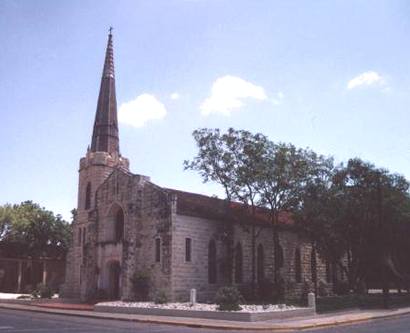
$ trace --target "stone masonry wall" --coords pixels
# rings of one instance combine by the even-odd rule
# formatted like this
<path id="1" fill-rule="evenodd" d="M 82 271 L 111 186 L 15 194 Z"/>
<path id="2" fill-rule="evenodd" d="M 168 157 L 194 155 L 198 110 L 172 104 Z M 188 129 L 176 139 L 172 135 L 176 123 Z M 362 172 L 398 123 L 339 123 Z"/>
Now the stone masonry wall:
<path id="1" fill-rule="evenodd" d="M 88 151 L 86 156 L 80 160 L 79 175 L 78 192 L 77 215 L 73 224 L 73 240 L 67 256 L 66 277 L 62 292 L 65 297 L 80 298 L 84 299 L 86 292 L 89 288 L 87 284 L 90 280 L 85 276 L 91 276 L 95 275 L 94 269 L 92 261 L 95 261 L 95 247 L 92 242 L 96 235 L 89 235 L 94 232 L 96 215 L 95 208 L 95 194 L 98 187 L 105 181 L 115 168 L 120 167 L 127 170 L 129 166 L 128 160 L 119 156 L 112 156 L 105 152 L 92 152 Z M 91 184 L 90 208 L 85 207 L 87 184 Z"/>
<path id="2" fill-rule="evenodd" d="M 100 273 L 98 285 L 103 288 L 107 286 L 108 263 L 114 261 L 119 261 L 121 268 L 121 281 L 120 286 L 122 299 L 133 299 L 133 294 L 130 279 L 133 274 L 138 271 L 150 272 L 153 290 L 163 289 L 168 293 L 170 289 L 171 259 L 171 235 L 170 230 L 172 205 L 172 201 L 167 193 L 160 188 L 150 183 L 147 177 L 126 173 L 117 169 L 99 189 L 97 195 L 97 203 L 99 219 L 98 224 L 98 269 Z M 117 243 L 112 239 L 114 224 L 112 210 L 121 208 L 124 213 L 124 241 Z M 159 263 L 155 262 L 155 240 L 158 236 L 161 240 L 161 259 Z"/>
<path id="3" fill-rule="evenodd" d="M 215 293 L 218 288 L 224 285 L 222 275 L 220 261 L 217 266 L 217 284 L 208 284 L 208 246 L 211 239 L 215 240 L 217 251 L 217 257 L 222 258 L 221 254 L 224 250 L 223 243 L 220 238 L 220 222 L 210 220 L 194 217 L 176 215 L 172 225 L 172 262 L 173 266 L 172 275 L 172 287 L 174 300 L 179 301 L 185 301 L 189 300 L 189 293 L 192 288 L 197 289 L 197 296 L 200 301 L 212 301 Z M 191 238 L 192 242 L 192 257 L 190 262 L 185 261 L 185 238 Z"/>
<path id="4" fill-rule="evenodd" d="M 173 268 L 172 277 L 172 286 L 174 299 L 180 301 L 187 301 L 189 297 L 189 290 L 193 288 L 197 289 L 198 299 L 202 301 L 212 301 L 218 288 L 227 284 L 227 278 L 223 279 L 220 263 L 218 263 L 218 279 L 216 284 L 208 284 L 208 245 L 210 240 L 215 239 L 217 246 L 217 257 L 221 260 L 224 256 L 225 246 L 221 239 L 221 230 L 222 222 L 195 217 L 180 215 L 176 215 L 173 221 L 172 230 L 173 234 L 172 255 Z M 284 265 L 280 272 L 285 282 L 287 298 L 300 298 L 307 288 L 314 292 L 314 285 L 312 281 L 311 258 L 312 250 L 311 245 L 308 241 L 292 231 L 282 230 L 279 235 L 284 257 Z M 243 262 L 242 267 L 243 285 L 252 283 L 252 246 L 251 235 L 249 226 L 235 225 L 233 233 L 233 247 L 240 243 L 242 247 Z M 255 249 L 261 243 L 264 250 L 264 274 L 266 279 L 273 280 L 274 268 L 274 252 L 272 230 L 268 227 L 256 227 L 257 236 Z M 301 257 L 302 279 L 300 283 L 296 283 L 295 270 L 295 252 L 297 247 L 301 250 Z M 316 255 L 317 269 L 317 281 L 325 280 L 326 270 L 324 262 Z M 185 262 L 185 238 L 192 238 L 192 257 L 191 262 Z M 255 255 L 255 266 L 257 260 Z"/>

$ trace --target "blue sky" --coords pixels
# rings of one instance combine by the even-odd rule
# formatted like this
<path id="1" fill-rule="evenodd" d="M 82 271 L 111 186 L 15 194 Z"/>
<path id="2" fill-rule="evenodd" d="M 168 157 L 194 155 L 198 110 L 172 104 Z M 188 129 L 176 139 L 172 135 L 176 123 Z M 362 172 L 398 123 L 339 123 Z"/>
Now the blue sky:
<path id="1" fill-rule="evenodd" d="M 410 81 L 410 1 L 318 1 L 165 0 L 161 1 L 1 1 L 0 5 L 0 28 L 2 35 L 0 70 L 1 129 L 0 134 L 0 204 L 33 200 L 69 219 L 71 209 L 76 206 L 78 163 L 90 142 L 106 43 L 108 27 L 113 25 L 118 107 L 120 111 L 120 142 L 122 154 L 130 159 L 132 172 L 149 176 L 158 185 L 207 194 L 223 194 L 216 185 L 203 185 L 196 173 L 183 171 L 182 161 L 193 157 L 196 151 L 191 132 L 200 127 L 245 129 L 266 134 L 273 140 L 289 142 L 344 161 L 357 156 L 410 178 L 410 133 L 409 129 Z"/>

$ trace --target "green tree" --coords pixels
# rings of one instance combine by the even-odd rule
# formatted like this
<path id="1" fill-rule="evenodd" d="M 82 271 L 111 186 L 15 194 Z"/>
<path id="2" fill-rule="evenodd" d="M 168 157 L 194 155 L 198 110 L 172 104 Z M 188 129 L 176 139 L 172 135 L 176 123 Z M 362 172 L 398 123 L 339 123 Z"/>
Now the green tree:
<path id="1" fill-rule="evenodd" d="M 259 193 L 256 188 L 258 174 L 259 176 L 266 149 L 269 142 L 265 136 L 261 134 L 253 134 L 247 131 L 230 129 L 225 133 L 221 133 L 219 129 L 201 129 L 194 131 L 193 135 L 199 149 L 198 153 L 192 161 L 185 161 L 184 164 L 185 169 L 198 171 L 204 182 L 213 181 L 219 183 L 225 190 L 227 204 L 225 209 L 229 210 L 231 207 L 229 203 L 233 201 L 238 201 L 242 203 L 244 216 L 254 216 L 256 211 Z M 255 224 L 251 223 L 250 228 L 252 247 L 252 285 L 255 290 L 256 270 L 255 264 L 256 242 L 257 233 Z M 230 234 L 228 239 L 231 256 L 233 251 L 232 235 Z M 232 262 L 232 258 L 228 258 L 228 262 Z M 230 275 L 232 275 L 232 267 L 230 267 Z M 244 229 L 249 227 L 243 224 Z"/>
<path id="2" fill-rule="evenodd" d="M 303 206 L 298 216 L 305 228 L 316 242 L 323 256 L 331 260 L 340 262 L 343 258 L 347 259 L 346 271 L 351 289 L 359 290 L 363 282 L 375 276 L 379 277 L 386 295 L 389 282 L 392 278 L 403 280 L 403 275 L 399 273 L 395 263 L 397 254 L 404 245 L 399 230 L 409 224 L 410 209 L 408 190 L 410 185 L 405 178 L 396 174 L 392 174 L 384 169 L 376 168 L 373 164 L 365 162 L 359 159 L 350 159 L 346 166 L 340 166 L 334 170 L 331 179 L 331 183 L 317 183 L 304 193 Z"/>
<path id="3" fill-rule="evenodd" d="M 198 171 L 205 182 L 214 181 L 222 185 L 225 190 L 228 203 L 234 200 L 243 203 L 244 216 L 255 216 L 257 209 L 267 208 L 270 213 L 275 247 L 275 263 L 279 261 L 278 255 L 280 247 L 278 233 L 279 213 L 283 211 L 291 211 L 300 205 L 301 193 L 308 182 L 321 176 L 322 169 L 332 161 L 316 154 L 310 150 L 296 149 L 293 145 L 280 143 L 276 145 L 261 134 L 253 134 L 247 131 L 230 129 L 222 134 L 219 130 L 201 129 L 193 133 L 199 149 L 198 153 L 192 161 L 184 161 L 185 169 Z M 255 284 L 255 241 L 259 231 L 253 222 L 250 227 L 252 243 L 252 286 Z M 275 264 L 275 281 L 278 281 L 278 265 Z"/>
<path id="4" fill-rule="evenodd" d="M 282 264 L 282 254 L 278 230 L 280 219 L 280 214 L 284 212 L 294 213 L 301 206 L 303 194 L 308 186 L 324 177 L 328 169 L 332 167 L 333 163 L 332 159 L 319 155 L 308 149 L 299 149 L 290 144 L 280 143 L 278 144 L 270 143 L 263 165 L 261 174 L 258 178 L 258 190 L 260 194 L 260 204 L 269 209 L 273 235 L 275 264 L 274 267 L 274 281 L 277 282 L 281 279 L 279 269 Z"/>
<path id="5" fill-rule="evenodd" d="M 43 257 L 41 256 L 54 257 L 60 257 L 65 255 L 70 242 L 71 232 L 70 225 L 62 219 L 61 215 L 55 215 L 51 212 L 30 201 L 26 201 L 20 204 L 11 205 L 7 204 L 0 207 L 0 253 L 4 256 L 13 257 L 20 256 Z"/>

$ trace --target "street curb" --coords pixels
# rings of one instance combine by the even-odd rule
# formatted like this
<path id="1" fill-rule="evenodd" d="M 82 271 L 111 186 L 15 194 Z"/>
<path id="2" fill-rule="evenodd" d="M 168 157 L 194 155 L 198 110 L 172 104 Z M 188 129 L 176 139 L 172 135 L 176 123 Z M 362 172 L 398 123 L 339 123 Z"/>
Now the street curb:
<path id="1" fill-rule="evenodd" d="M 194 328 L 208 328 L 224 330 L 242 330 L 269 331 L 288 332 L 296 329 L 291 328 L 267 327 L 250 327 L 232 326 L 230 327 L 221 325 L 217 325 L 194 323 L 186 322 L 182 321 L 178 322 L 174 321 L 158 320 L 144 319 L 140 318 L 108 317 L 104 312 L 105 316 L 100 316 L 93 314 L 84 313 L 84 310 L 68 310 L 76 313 L 69 312 L 62 310 L 36 307 L 35 305 L 30 305 L 22 307 L 18 305 L 12 304 L 8 304 L 0 303 L 0 308 L 21 311 L 26 311 L 49 314 L 54 314 L 72 316 L 76 316 L 95 319 L 116 320 L 145 323 L 152 324 L 157 324 L 177 326 L 182 326 Z"/>
<path id="2" fill-rule="evenodd" d="M 234 330 L 273 331 L 279 332 L 300 331 L 311 329 L 338 326 L 347 325 L 364 322 L 379 320 L 384 320 L 404 316 L 410 314 L 410 307 L 408 310 L 398 313 L 387 314 L 375 316 L 371 316 L 349 320 L 334 320 L 336 321 L 322 323 L 301 325 L 288 325 L 284 324 L 281 328 L 279 323 L 264 327 L 258 326 L 253 327 L 252 325 L 247 326 L 225 325 L 221 324 L 195 323 L 184 321 L 169 321 L 162 319 L 149 319 L 137 318 L 115 317 L 106 316 L 109 313 L 104 313 L 105 316 L 88 313 L 82 310 L 69 310 L 45 308 L 36 307 L 35 305 L 21 305 L 2 303 L 0 301 L 0 308 L 22 311 L 29 311 L 33 312 L 64 315 L 71 316 L 77 316 L 96 319 L 117 320 L 152 324 L 156 324 L 191 327 L 196 328 L 203 328 L 223 330 Z"/>

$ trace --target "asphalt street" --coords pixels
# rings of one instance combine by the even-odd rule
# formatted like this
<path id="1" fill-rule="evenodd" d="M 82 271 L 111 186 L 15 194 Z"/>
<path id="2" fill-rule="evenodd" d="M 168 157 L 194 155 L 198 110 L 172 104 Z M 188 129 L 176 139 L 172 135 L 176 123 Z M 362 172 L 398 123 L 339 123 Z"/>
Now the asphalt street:
<path id="1" fill-rule="evenodd" d="M 201 328 L 138 323 L 112 320 L 103 320 L 90 318 L 50 314 L 0 309 L 0 333 L 11 332 L 34 332 L 39 333 L 62 332 L 86 333 L 109 332 L 139 332 L 156 333 L 179 332 L 183 333 L 194 332 L 202 333 L 215 332 L 235 332 L 233 331 L 205 329 Z M 380 320 L 358 324 L 311 330 L 305 330 L 302 332 L 331 333 L 346 333 L 350 332 L 359 333 L 410 333 L 410 316 L 404 316 L 399 318 Z M 245 333 L 247 331 L 240 331 Z"/>

